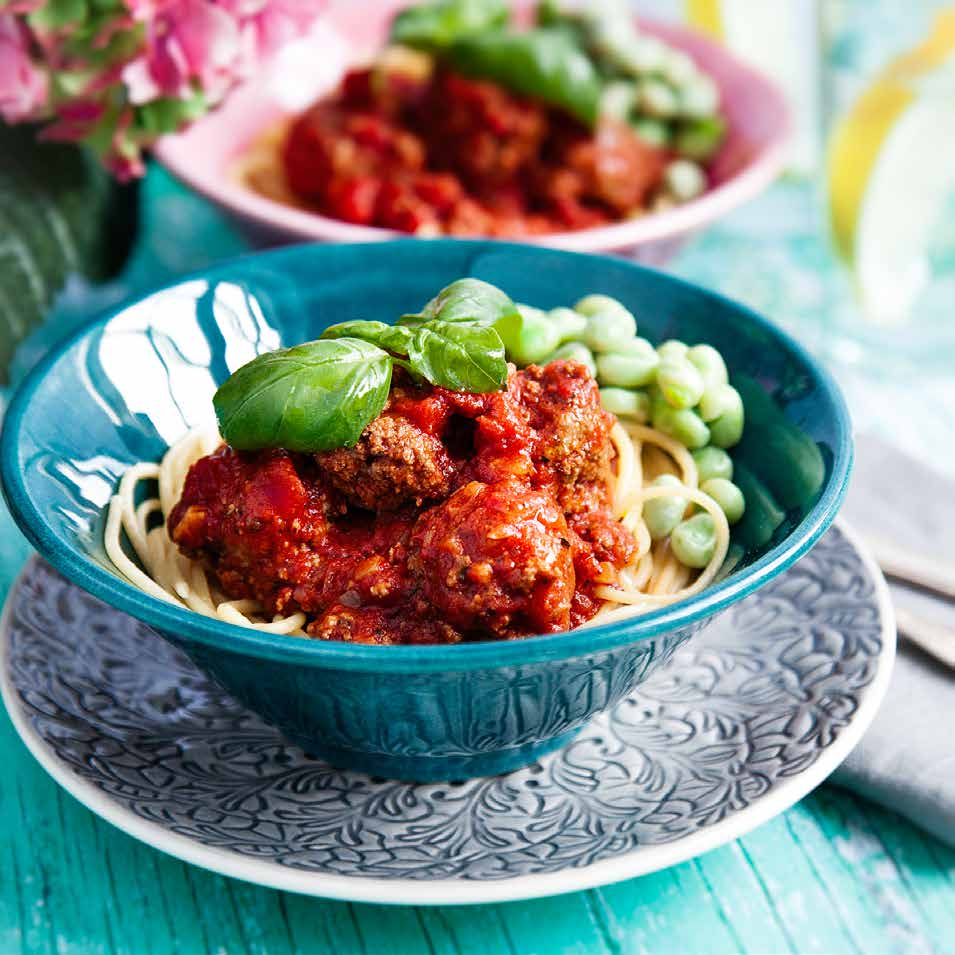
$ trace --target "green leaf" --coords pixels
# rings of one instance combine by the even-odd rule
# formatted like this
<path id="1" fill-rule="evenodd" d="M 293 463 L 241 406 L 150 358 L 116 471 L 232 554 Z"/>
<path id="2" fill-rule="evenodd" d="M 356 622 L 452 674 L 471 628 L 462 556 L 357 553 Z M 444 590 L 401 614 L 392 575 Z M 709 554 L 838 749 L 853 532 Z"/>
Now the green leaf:
<path id="1" fill-rule="evenodd" d="M 452 68 L 468 76 L 493 81 L 514 92 L 541 100 L 564 110 L 592 127 L 598 116 L 602 87 L 600 78 L 592 62 L 566 30 L 557 28 L 535 28 L 524 33 L 496 31 L 459 38 L 447 51 L 447 59 Z"/>
<path id="2" fill-rule="evenodd" d="M 136 187 L 117 185 L 87 150 L 74 144 L 38 143 L 34 126 L 8 127 L 0 123 L 0 320 L 0 382 L 6 382 L 10 359 L 17 344 L 43 320 L 49 307 L 71 273 L 78 272 L 97 281 L 113 276 L 125 263 L 137 229 Z"/>
<path id="3" fill-rule="evenodd" d="M 391 34 L 392 42 L 430 52 L 445 49 L 461 37 L 497 28 L 506 24 L 509 18 L 509 9 L 505 0 L 438 0 L 419 4 L 406 9 L 397 15 L 392 23 Z"/>
<path id="4" fill-rule="evenodd" d="M 258 356 L 231 375 L 215 394 L 213 402 L 222 437 L 238 450 L 281 448 L 303 452 L 315 452 L 354 445 L 367 425 L 381 413 L 389 393 L 393 361 L 388 354 L 373 344 L 357 339 L 323 339 Z"/>
<path id="5" fill-rule="evenodd" d="M 399 325 L 415 325 L 436 320 L 447 322 L 490 327 L 497 331 L 507 351 L 517 347 L 523 321 L 519 310 L 513 301 L 501 290 L 492 284 L 473 278 L 462 278 L 449 285 L 424 306 L 420 314 L 403 316 L 399 321 Z"/>
<path id="6" fill-rule="evenodd" d="M 504 346 L 497 331 L 490 326 L 434 320 L 415 325 L 408 351 L 411 366 L 433 384 L 455 391 L 488 392 L 499 390 L 507 379 L 507 366 Z"/>
<path id="7" fill-rule="evenodd" d="M 376 321 L 354 320 L 330 326 L 324 332 L 321 339 L 337 339 L 346 337 L 360 339 L 376 345 L 385 350 L 401 356 L 407 356 L 409 342 L 413 333 L 407 328 Z"/>

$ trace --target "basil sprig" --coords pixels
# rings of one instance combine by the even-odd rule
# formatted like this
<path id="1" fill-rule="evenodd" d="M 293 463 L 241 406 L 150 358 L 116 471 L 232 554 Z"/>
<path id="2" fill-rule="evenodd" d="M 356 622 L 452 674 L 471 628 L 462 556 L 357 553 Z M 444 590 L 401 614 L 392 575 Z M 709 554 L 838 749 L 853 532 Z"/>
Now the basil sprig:
<path id="1" fill-rule="evenodd" d="M 353 338 L 316 341 L 260 355 L 231 375 L 215 394 L 213 403 L 222 437 L 237 450 L 280 448 L 304 452 L 321 451 L 354 444 L 367 424 L 381 413 L 388 396 L 393 369 L 392 358 L 386 351 L 364 340 Z"/>
<path id="2" fill-rule="evenodd" d="M 216 392 L 213 402 L 223 438 L 238 451 L 280 447 L 299 452 L 314 452 L 355 445 L 365 427 L 381 413 L 388 396 L 394 363 L 406 369 L 414 378 L 455 391 L 488 392 L 499 390 L 508 378 L 504 341 L 513 341 L 520 334 L 521 316 L 513 302 L 497 287 L 475 279 L 462 279 L 444 289 L 417 314 L 403 316 L 397 326 L 375 321 L 349 321 L 328 327 L 319 340 L 259 356 L 238 370 Z"/>
<path id="3" fill-rule="evenodd" d="M 391 26 L 391 42 L 431 52 L 444 49 L 461 37 L 505 26 L 509 18 L 509 7 L 505 0 L 436 0 L 436 2 L 422 3 L 405 9 L 396 16 Z"/>
<path id="4" fill-rule="evenodd" d="M 537 99 L 566 111 L 590 127 L 596 123 L 603 85 L 594 63 L 565 29 L 541 27 L 522 32 L 493 31 L 460 37 L 446 52 L 447 61 L 453 69 L 470 77 L 492 81 L 516 93 Z"/>
<path id="5" fill-rule="evenodd" d="M 431 383 L 453 391 L 492 392 L 501 388 L 507 376 L 505 349 L 500 336 L 494 328 L 468 324 L 459 324 L 437 320 L 420 324 L 414 327 L 409 346 L 409 359 L 411 367 Z"/>
<path id="6" fill-rule="evenodd" d="M 522 328 L 522 317 L 516 305 L 504 292 L 492 284 L 473 278 L 463 278 L 452 283 L 440 292 L 424 306 L 420 313 L 404 315 L 399 321 L 399 326 L 413 326 L 435 321 L 493 328 L 499 335 L 506 349 L 511 351 L 517 343 Z"/>

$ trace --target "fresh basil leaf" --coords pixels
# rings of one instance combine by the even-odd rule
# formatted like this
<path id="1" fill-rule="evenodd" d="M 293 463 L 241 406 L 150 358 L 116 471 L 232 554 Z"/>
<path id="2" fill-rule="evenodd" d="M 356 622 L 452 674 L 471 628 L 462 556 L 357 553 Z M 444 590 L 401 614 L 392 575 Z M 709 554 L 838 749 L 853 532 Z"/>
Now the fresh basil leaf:
<path id="1" fill-rule="evenodd" d="M 461 37 L 497 28 L 506 24 L 509 18 L 509 10 L 506 0 L 436 0 L 415 5 L 399 13 L 392 22 L 391 35 L 392 42 L 431 52 L 445 49 Z"/>
<path id="2" fill-rule="evenodd" d="M 409 359 L 413 367 L 431 383 L 454 391 L 489 392 L 499 390 L 507 379 L 507 367 L 504 345 L 494 327 L 434 320 L 415 325 L 409 347 Z"/>
<path id="3" fill-rule="evenodd" d="M 516 93 L 535 98 L 566 111 L 589 126 L 594 126 L 598 115 L 602 84 L 594 64 L 565 28 L 537 28 L 524 32 L 493 31 L 460 38 L 447 51 L 447 60 L 452 68 L 468 76 L 492 81 Z"/>
<path id="4" fill-rule="evenodd" d="M 495 328 L 506 349 L 510 351 L 518 345 L 522 324 L 522 317 L 516 305 L 502 290 L 491 284 L 475 278 L 462 278 L 450 284 L 424 306 L 420 314 L 403 316 L 399 321 L 399 325 L 417 325 L 435 320 Z"/>
<path id="5" fill-rule="evenodd" d="M 322 339 L 356 338 L 372 343 L 387 351 L 403 356 L 408 356 L 408 344 L 412 333 L 408 328 L 376 321 L 355 320 L 332 325 L 323 332 Z"/>
<path id="6" fill-rule="evenodd" d="M 294 451 L 313 452 L 355 445 L 365 427 L 381 413 L 388 396 L 392 372 L 392 358 L 376 345 L 357 339 L 323 339 L 258 356 L 231 375 L 216 392 L 213 403 L 223 438 L 237 450 L 283 448 Z"/>

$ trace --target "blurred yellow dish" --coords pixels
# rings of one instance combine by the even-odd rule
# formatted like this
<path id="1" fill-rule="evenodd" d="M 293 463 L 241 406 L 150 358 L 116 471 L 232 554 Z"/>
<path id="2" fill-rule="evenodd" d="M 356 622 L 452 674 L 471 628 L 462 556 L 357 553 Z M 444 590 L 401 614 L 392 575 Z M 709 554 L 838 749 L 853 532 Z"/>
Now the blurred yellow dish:
<path id="1" fill-rule="evenodd" d="M 955 18 L 954 8 L 939 14 L 928 37 L 921 44 L 892 61 L 861 96 L 833 132 L 828 159 L 829 212 L 836 247 L 852 269 L 867 319 L 884 324 L 903 322 L 929 277 L 927 251 L 930 235 L 949 190 L 955 188 Z"/>

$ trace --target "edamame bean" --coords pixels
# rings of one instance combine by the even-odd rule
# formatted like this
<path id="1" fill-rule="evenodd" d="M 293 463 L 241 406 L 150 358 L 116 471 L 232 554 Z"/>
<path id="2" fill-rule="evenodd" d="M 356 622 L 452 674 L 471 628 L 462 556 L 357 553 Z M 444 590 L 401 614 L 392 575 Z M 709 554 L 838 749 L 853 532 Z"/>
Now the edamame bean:
<path id="1" fill-rule="evenodd" d="M 600 392 L 602 406 L 607 411 L 619 417 L 634 421 L 638 423 L 646 423 L 650 416 L 650 398 L 645 392 L 616 387 L 601 387 Z"/>
<path id="2" fill-rule="evenodd" d="M 548 362 L 556 360 L 570 360 L 578 362 L 586 366 L 592 376 L 596 377 L 596 366 L 592 352 L 583 344 L 579 342 L 568 342 L 557 349 L 547 360 Z"/>
<path id="3" fill-rule="evenodd" d="M 548 319 L 557 326 L 560 335 L 561 343 L 579 339 L 586 329 L 587 319 L 573 309 L 565 307 L 558 307 L 548 312 Z"/>
<path id="4" fill-rule="evenodd" d="M 745 510 L 745 501 L 741 490 L 729 480 L 722 478 L 711 478 L 700 485 L 700 490 L 714 499 L 723 511 L 729 523 L 734 524 L 740 520 Z"/>
<path id="5" fill-rule="evenodd" d="M 594 351 L 599 352 L 614 351 L 636 335 L 637 325 L 636 320 L 630 311 L 618 301 L 608 296 L 595 294 L 582 299 L 574 306 L 575 310 L 587 318 L 587 324 L 582 336 L 583 342 Z"/>
<path id="6" fill-rule="evenodd" d="M 669 163 L 664 170 L 663 180 L 666 190 L 679 201 L 688 201 L 695 198 L 703 193 L 706 187 L 706 177 L 701 167 L 690 159 L 676 159 Z"/>
<path id="7" fill-rule="evenodd" d="M 728 374 L 726 366 L 720 353 L 714 347 L 704 344 L 691 347 L 685 356 L 695 366 L 702 376 L 706 391 L 728 383 Z"/>
<path id="8" fill-rule="evenodd" d="M 657 147 L 662 147 L 667 145 L 670 139 L 670 130 L 667 124 L 660 120 L 647 117 L 641 117 L 631 122 L 631 126 L 638 137 L 650 145 Z"/>
<path id="9" fill-rule="evenodd" d="M 721 117 L 711 116 L 689 120 L 679 125 L 673 137 L 673 147 L 677 153 L 687 158 L 705 162 L 713 156 L 721 145 L 725 135 L 725 123 Z"/>
<path id="10" fill-rule="evenodd" d="M 659 69 L 667 53 L 667 47 L 658 38 L 649 36 L 641 36 L 634 40 L 624 44 L 614 44 L 618 48 L 613 51 L 613 59 L 619 67 L 634 75 L 639 75 L 649 73 Z"/>
<path id="11" fill-rule="evenodd" d="M 618 300 L 610 296 L 598 293 L 592 293 L 580 299 L 574 306 L 574 310 L 588 318 L 602 313 L 611 312 L 624 314 L 636 323 L 631 312 Z"/>
<path id="12" fill-rule="evenodd" d="M 518 365 L 539 364 L 557 348 L 561 339 L 558 325 L 550 320 L 546 313 L 533 307 L 518 306 L 522 317 L 521 328 L 512 346 L 510 356 Z"/>
<path id="13" fill-rule="evenodd" d="M 699 569 L 705 567 L 713 556 L 716 544 L 715 524 L 712 517 L 707 512 L 700 512 L 683 521 L 675 527 L 670 536 L 670 546 L 677 559 L 686 566 Z"/>
<path id="14" fill-rule="evenodd" d="M 637 99 L 637 87 L 635 83 L 624 81 L 610 82 L 604 89 L 600 99 L 600 115 L 608 116 L 622 121 L 626 121 L 635 107 Z"/>
<path id="15" fill-rule="evenodd" d="M 654 78 L 648 78 L 641 81 L 638 90 L 638 107 L 644 112 L 652 117 L 663 118 L 671 117 L 677 114 L 679 107 L 677 93 L 664 81 Z"/>
<path id="16" fill-rule="evenodd" d="M 711 442 L 719 448 L 729 448 L 739 443 L 744 429 L 744 414 L 742 404 L 738 409 L 725 413 L 710 423 L 711 437 Z"/>
<path id="17" fill-rule="evenodd" d="M 657 371 L 659 357 L 651 344 L 643 338 L 633 338 L 614 351 L 598 355 L 596 360 L 597 376 L 601 384 L 628 388 L 641 387 L 652 382 Z"/>
<path id="18" fill-rule="evenodd" d="M 657 352 L 661 360 L 665 360 L 671 358 L 685 358 L 689 350 L 689 346 L 678 340 L 670 339 L 657 346 Z"/>
<path id="19" fill-rule="evenodd" d="M 734 409 L 742 404 L 739 394 L 733 387 L 727 384 L 718 384 L 705 390 L 699 404 L 699 412 L 704 421 L 711 421 L 716 419 L 726 412 Z"/>
<path id="20" fill-rule="evenodd" d="M 652 540 L 658 540 L 668 536 L 683 519 L 687 505 L 687 500 L 678 496 L 653 497 L 643 504 L 643 517 Z M 671 474 L 663 474 L 650 483 L 650 487 L 669 486 L 682 486 L 680 480 Z"/>
<path id="21" fill-rule="evenodd" d="M 744 424 L 744 407 L 739 393 L 730 385 L 724 385 L 705 392 L 699 406 L 700 416 L 709 423 L 712 443 L 721 448 L 728 448 L 738 443 L 742 435 Z"/>
<path id="22" fill-rule="evenodd" d="M 693 408 L 699 401 L 704 392 L 704 379 L 693 363 L 685 359 L 667 358 L 660 362 L 656 375 L 656 382 L 668 404 L 677 409 Z"/>
<path id="23" fill-rule="evenodd" d="M 709 76 L 698 73 L 679 85 L 678 95 L 679 109 L 682 115 L 694 118 L 705 118 L 711 116 L 716 112 L 719 102 L 719 92 L 717 86 Z"/>
<path id="24" fill-rule="evenodd" d="M 682 51 L 675 49 L 668 49 L 659 69 L 662 75 L 675 87 L 682 87 L 698 75 L 698 71 L 692 58 Z"/>
<path id="25" fill-rule="evenodd" d="M 662 399 L 651 403 L 651 413 L 653 426 L 679 441 L 691 450 L 703 447 L 710 442 L 710 429 L 692 409 L 675 409 Z"/>
<path id="26" fill-rule="evenodd" d="M 731 482 L 733 475 L 733 462 L 729 455 L 719 447 L 708 446 L 691 452 L 697 467 L 698 479 L 701 484 L 712 479 L 724 479 Z"/>

